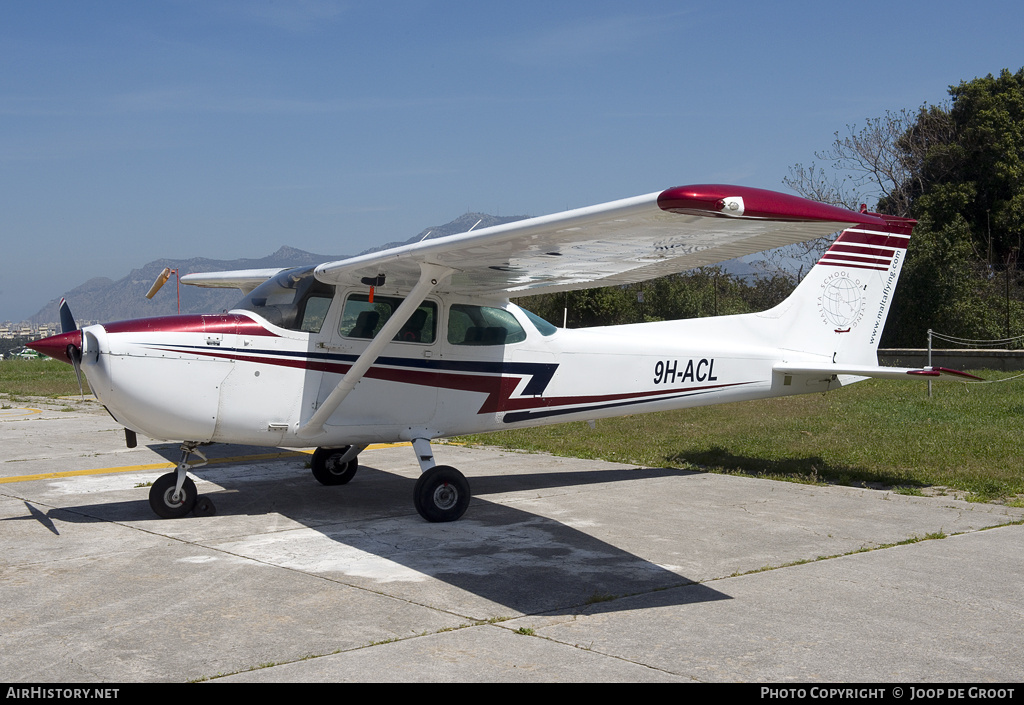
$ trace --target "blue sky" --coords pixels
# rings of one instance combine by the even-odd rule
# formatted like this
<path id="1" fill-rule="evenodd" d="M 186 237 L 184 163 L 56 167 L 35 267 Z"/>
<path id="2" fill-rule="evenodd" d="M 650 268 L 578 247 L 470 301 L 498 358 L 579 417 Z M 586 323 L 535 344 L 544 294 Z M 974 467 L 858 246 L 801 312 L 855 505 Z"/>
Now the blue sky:
<path id="1" fill-rule="evenodd" d="M 690 2 L 468 2 L 301 0 L 166 0 L 87 2 L 2 0 L 0 15 L 0 320 L 20 321 L 93 276 L 117 278 L 158 257 L 259 257 L 285 244 L 320 253 L 353 254 L 383 242 L 403 239 L 469 211 L 539 215 L 691 183 L 724 182 L 781 190 L 790 166 L 829 146 L 834 132 L 889 111 L 944 101 L 949 84 L 1024 66 L 1024 2 Z"/>

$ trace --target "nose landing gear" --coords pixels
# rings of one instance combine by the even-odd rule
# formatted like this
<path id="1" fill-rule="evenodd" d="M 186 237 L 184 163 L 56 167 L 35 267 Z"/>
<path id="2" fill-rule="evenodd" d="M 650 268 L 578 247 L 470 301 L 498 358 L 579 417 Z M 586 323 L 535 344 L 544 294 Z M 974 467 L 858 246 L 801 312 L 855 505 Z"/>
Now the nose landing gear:
<path id="1" fill-rule="evenodd" d="M 358 454 L 366 446 L 347 446 L 340 448 L 327 448 L 319 447 L 314 451 L 311 461 L 311 469 L 314 476 L 321 484 L 329 486 L 347 484 L 355 475 L 358 469 Z"/>
<path id="2" fill-rule="evenodd" d="M 199 497 L 195 483 L 187 475 L 188 468 L 206 465 L 207 458 L 197 449 L 198 443 L 188 442 L 181 445 L 181 458 L 175 471 L 161 476 L 153 483 L 149 495 L 149 503 L 153 511 L 162 518 L 179 518 L 187 515 L 195 510 L 199 514 L 208 516 L 215 513 L 212 501 L 207 497 Z M 188 459 L 193 452 L 203 460 L 193 465 L 188 464 Z"/>

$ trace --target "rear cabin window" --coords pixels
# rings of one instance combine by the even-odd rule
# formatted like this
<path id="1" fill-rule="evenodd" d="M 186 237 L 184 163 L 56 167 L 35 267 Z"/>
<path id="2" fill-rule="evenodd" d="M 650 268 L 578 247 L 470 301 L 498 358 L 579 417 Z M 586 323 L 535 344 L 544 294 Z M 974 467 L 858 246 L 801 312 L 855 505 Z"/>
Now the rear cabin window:
<path id="1" fill-rule="evenodd" d="M 346 300 L 338 333 L 345 337 L 371 340 L 389 319 L 402 302 L 401 298 L 376 295 L 372 304 L 367 294 L 351 294 Z M 424 301 L 412 314 L 394 337 L 394 341 L 428 344 L 434 343 L 436 336 L 437 307 L 434 302 Z"/>
<path id="2" fill-rule="evenodd" d="M 558 331 L 557 327 L 529 310 L 524 309 L 520 309 L 534 325 L 541 334 L 545 336 L 549 336 L 554 334 Z"/>
<path id="3" fill-rule="evenodd" d="M 481 346 L 502 345 L 520 342 L 526 339 L 526 332 L 512 314 L 503 309 L 470 305 L 454 304 L 450 307 L 447 334 L 447 341 L 454 345 Z"/>

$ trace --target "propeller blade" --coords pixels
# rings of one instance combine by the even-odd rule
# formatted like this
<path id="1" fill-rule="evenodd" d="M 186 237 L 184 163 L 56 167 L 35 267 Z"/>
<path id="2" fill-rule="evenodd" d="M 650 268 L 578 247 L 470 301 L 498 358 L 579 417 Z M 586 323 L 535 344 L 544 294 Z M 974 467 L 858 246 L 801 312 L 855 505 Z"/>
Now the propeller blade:
<path id="1" fill-rule="evenodd" d="M 72 342 L 65 348 L 65 354 L 75 368 L 75 375 L 78 379 L 78 393 L 81 398 L 85 400 L 85 388 L 82 384 L 82 337 L 81 332 L 78 337 L 79 345 Z M 72 333 L 78 330 L 78 326 L 68 304 L 68 299 L 60 297 L 60 333 Z"/>
<path id="2" fill-rule="evenodd" d="M 152 299 L 153 297 L 167 281 L 170 277 L 171 271 L 170 267 L 165 267 L 161 273 L 156 279 L 146 296 L 147 299 Z"/>
<path id="3" fill-rule="evenodd" d="M 81 348 L 72 344 L 68 344 L 66 350 L 67 356 L 71 361 L 75 371 L 80 391 L 80 397 L 84 401 L 84 388 L 82 380 L 81 366 L 82 352 Z"/>
<path id="4" fill-rule="evenodd" d="M 68 333 L 78 330 L 78 327 L 72 314 L 69 306 L 65 299 L 62 297 L 59 307 L 59 314 L 62 333 Z"/>
<path id="5" fill-rule="evenodd" d="M 77 338 L 79 344 L 77 345 L 72 342 L 67 344 L 64 351 L 66 357 L 73 365 L 80 390 L 80 396 L 84 400 L 84 389 L 81 370 L 82 352 L 81 346 L 82 342 L 81 333 Z M 66 299 L 62 298 L 59 307 L 59 314 L 62 331 L 62 335 L 69 333 L 79 331 L 78 327 Z"/>

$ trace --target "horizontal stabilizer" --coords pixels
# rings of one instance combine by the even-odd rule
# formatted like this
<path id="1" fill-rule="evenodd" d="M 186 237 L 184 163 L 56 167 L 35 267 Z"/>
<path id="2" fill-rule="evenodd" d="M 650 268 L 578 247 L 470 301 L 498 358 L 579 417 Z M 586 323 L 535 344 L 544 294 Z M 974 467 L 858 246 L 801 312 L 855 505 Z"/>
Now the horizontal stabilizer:
<path id="1" fill-rule="evenodd" d="M 950 377 L 963 380 L 978 381 L 984 381 L 980 377 L 964 372 L 942 367 L 904 368 L 863 365 L 841 365 L 826 363 L 800 363 L 796 364 L 782 363 L 774 366 L 774 372 L 794 375 L 811 374 L 850 375 L 894 379 L 906 379 L 916 377 Z"/>

